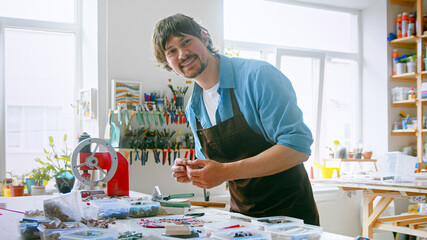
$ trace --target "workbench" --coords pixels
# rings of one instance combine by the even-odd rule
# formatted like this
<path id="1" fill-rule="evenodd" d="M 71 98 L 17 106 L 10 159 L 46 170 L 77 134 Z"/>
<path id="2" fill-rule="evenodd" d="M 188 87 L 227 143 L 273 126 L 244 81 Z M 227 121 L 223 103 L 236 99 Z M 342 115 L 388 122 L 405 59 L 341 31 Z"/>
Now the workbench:
<path id="1" fill-rule="evenodd" d="M 381 215 L 394 199 L 409 199 L 419 195 L 424 202 L 427 195 L 427 180 L 418 180 L 411 182 L 396 182 L 389 180 L 385 181 L 377 180 L 372 180 L 368 178 L 350 178 L 346 179 L 333 179 L 311 180 L 312 184 L 327 184 L 336 186 L 345 191 L 352 191 L 359 190 L 363 191 L 363 237 L 373 238 L 373 228 L 378 229 L 406 234 L 422 237 L 427 237 L 427 230 L 422 229 L 427 226 L 427 215 L 415 214 L 406 214 L 393 216 L 381 217 Z M 378 203 L 374 207 L 374 199 L 379 198 Z"/>
<path id="2" fill-rule="evenodd" d="M 0 197 L 0 203 L 2 207 L 11 210 L 22 212 L 29 210 L 43 209 L 43 200 L 52 197 L 52 195 L 46 195 L 42 196 L 16 197 L 13 198 L 7 197 Z M 21 239 L 18 230 L 18 222 L 23 218 L 24 214 L 16 212 L 0 209 L 0 235 L 2 239 L 15 240 Z M 137 218 L 126 218 L 128 219 L 118 220 L 113 226 L 111 223 L 109 229 L 120 232 L 133 230 L 138 232 L 142 232 L 147 237 L 142 239 L 149 239 L 150 237 L 157 236 L 157 239 L 180 239 L 162 236 L 163 229 L 146 229 L 135 223 L 141 219 Z M 320 240 L 351 240 L 355 237 L 349 237 L 325 232 L 324 231 Z M 191 212 L 223 211 L 228 213 L 229 211 L 210 208 L 196 207 L 192 206 L 189 210 Z M 131 193 L 131 196 L 138 197 L 145 196 L 150 197 L 152 195 Z M 149 235 L 146 231 L 150 231 Z"/>

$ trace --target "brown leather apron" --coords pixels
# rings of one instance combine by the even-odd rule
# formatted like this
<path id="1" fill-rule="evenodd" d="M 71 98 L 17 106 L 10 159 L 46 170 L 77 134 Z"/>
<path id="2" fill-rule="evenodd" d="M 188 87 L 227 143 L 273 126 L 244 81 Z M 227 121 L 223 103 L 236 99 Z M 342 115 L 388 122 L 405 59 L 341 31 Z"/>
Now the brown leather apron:
<path id="1" fill-rule="evenodd" d="M 303 219 L 305 223 L 319 225 L 319 218 L 308 175 L 302 163 L 292 168 L 276 174 L 263 177 L 247 179 L 242 179 L 229 181 L 229 186 L 231 198 L 230 205 L 232 211 L 255 217 L 280 216 L 288 216 Z M 232 162 L 257 155 L 274 145 L 265 140 L 263 136 L 257 134 L 250 128 L 239 109 L 238 105 L 236 101 L 233 89 L 230 89 L 230 94 L 234 116 L 227 120 L 209 128 L 203 129 L 199 121 L 196 116 L 197 131 L 197 135 L 200 141 L 202 149 L 208 158 L 222 163 Z"/>

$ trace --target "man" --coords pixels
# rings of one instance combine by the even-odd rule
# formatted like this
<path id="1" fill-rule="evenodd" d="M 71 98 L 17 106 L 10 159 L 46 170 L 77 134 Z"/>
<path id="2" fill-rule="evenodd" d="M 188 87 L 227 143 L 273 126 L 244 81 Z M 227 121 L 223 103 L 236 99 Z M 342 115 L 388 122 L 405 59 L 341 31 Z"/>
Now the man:
<path id="1" fill-rule="evenodd" d="M 215 50 L 208 30 L 189 17 L 181 14 L 176 14 L 158 22 L 153 33 L 152 45 L 155 58 L 159 66 L 195 81 L 194 89 L 186 109 L 186 114 L 195 139 L 197 160 L 176 159 L 172 169 L 174 178 L 179 182 L 189 182 L 201 188 L 211 188 L 228 181 L 231 197 L 230 206 L 232 211 L 256 217 L 273 216 L 288 216 L 304 219 L 305 223 L 319 225 L 319 219 L 309 180 L 303 164 L 308 158 L 311 152 L 310 147 L 313 141 L 311 132 L 303 122 L 302 112 L 297 105 L 295 93 L 289 80 L 272 65 L 261 61 L 227 57 L 219 54 Z"/>

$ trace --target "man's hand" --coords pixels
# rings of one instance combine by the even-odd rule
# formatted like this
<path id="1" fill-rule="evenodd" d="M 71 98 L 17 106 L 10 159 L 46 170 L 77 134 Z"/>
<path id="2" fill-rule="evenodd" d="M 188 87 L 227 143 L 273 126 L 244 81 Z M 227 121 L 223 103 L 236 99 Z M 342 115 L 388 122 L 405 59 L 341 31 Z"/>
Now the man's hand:
<path id="1" fill-rule="evenodd" d="M 190 178 L 188 177 L 187 170 L 187 163 L 190 160 L 178 158 L 176 160 L 175 158 L 174 164 L 171 169 L 172 169 L 172 174 L 176 181 L 178 182 L 185 183 L 190 182 Z"/>
<path id="2" fill-rule="evenodd" d="M 203 188 L 207 189 L 215 187 L 221 184 L 227 180 L 225 168 L 225 164 L 217 162 L 212 160 L 206 159 L 197 159 L 193 161 L 187 161 L 187 167 L 186 171 L 189 179 L 193 185 Z"/>

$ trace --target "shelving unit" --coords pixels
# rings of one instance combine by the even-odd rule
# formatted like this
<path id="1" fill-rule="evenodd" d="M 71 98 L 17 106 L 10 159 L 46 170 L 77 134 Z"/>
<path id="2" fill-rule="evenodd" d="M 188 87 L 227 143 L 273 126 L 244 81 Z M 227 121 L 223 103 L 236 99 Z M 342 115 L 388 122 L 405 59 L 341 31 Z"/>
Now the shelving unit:
<path id="1" fill-rule="evenodd" d="M 424 136 L 427 132 L 427 129 L 423 129 L 423 106 L 427 101 L 427 99 L 422 99 L 421 88 L 422 88 L 423 78 L 427 77 L 427 71 L 423 71 L 423 42 L 427 39 L 427 35 L 423 35 L 423 24 L 422 0 L 390 0 L 390 3 L 403 5 L 404 6 L 414 6 L 416 3 L 416 10 L 417 14 L 416 21 L 416 36 L 397 39 L 390 41 L 390 46 L 394 48 L 400 48 L 415 49 L 417 56 L 417 71 L 414 73 L 408 73 L 392 76 L 390 80 L 396 82 L 403 82 L 416 83 L 417 91 L 415 100 L 393 101 L 391 104 L 392 107 L 405 107 L 409 108 L 416 107 L 417 111 L 416 116 L 418 120 L 416 129 L 398 130 L 392 130 L 391 135 L 394 136 L 416 136 L 417 144 L 418 172 L 423 168 L 425 168 L 425 164 L 421 164 L 423 161 L 423 140 Z"/>

